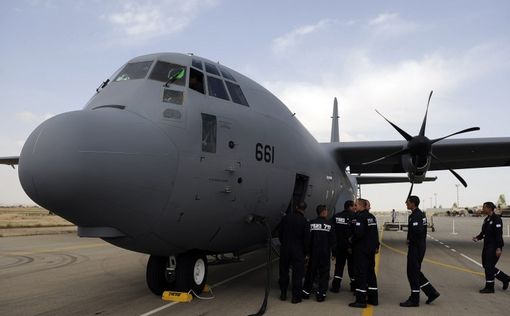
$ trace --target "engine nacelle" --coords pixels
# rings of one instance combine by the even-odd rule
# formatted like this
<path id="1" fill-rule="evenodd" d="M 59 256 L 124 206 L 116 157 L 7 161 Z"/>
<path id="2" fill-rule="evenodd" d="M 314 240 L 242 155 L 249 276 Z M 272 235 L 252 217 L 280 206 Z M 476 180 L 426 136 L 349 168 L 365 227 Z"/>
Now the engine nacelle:
<path id="1" fill-rule="evenodd" d="M 409 180 L 413 183 L 422 183 L 430 166 L 431 162 L 431 156 L 414 156 L 406 154 L 407 155 L 402 155 L 402 166 L 404 170 L 408 173 Z"/>

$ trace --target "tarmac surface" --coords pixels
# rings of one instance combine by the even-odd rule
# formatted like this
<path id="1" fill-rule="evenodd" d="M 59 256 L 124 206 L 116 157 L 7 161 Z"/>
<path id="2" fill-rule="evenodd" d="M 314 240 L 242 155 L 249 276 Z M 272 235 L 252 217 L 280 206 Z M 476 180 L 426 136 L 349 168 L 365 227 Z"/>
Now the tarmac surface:
<path id="1" fill-rule="evenodd" d="M 249 315 L 257 312 L 263 298 L 266 271 L 264 267 L 265 253 L 263 249 L 244 255 L 241 262 L 210 266 L 208 284 L 213 288 L 214 298 L 209 300 L 194 299 L 189 303 L 175 303 L 163 301 L 148 290 L 145 281 L 145 272 L 148 256 L 120 249 L 97 239 L 78 238 L 73 234 L 51 235 L 0 238 L 0 315 Z M 344 284 L 339 294 L 329 292 L 325 302 L 317 303 L 313 298 L 300 304 L 279 301 L 278 276 L 278 261 L 273 262 L 271 291 L 266 315 L 410 315 L 505 315 L 510 309 L 510 290 L 502 291 L 500 282 L 496 281 L 496 293 L 482 295 L 477 292 L 484 284 L 483 270 L 480 265 L 482 242 L 472 243 L 471 238 L 479 232 L 483 218 L 459 217 L 434 217 L 436 232 L 429 232 L 426 257 L 422 270 L 442 296 L 430 305 L 425 304 L 425 296 L 421 294 L 421 304 L 419 308 L 401 308 L 398 304 L 409 296 L 410 290 L 406 275 L 406 232 L 382 231 L 382 247 L 378 260 L 379 306 L 362 309 L 353 309 L 346 305 L 355 299 Z M 504 231 L 506 246 L 497 266 L 510 274 L 510 238 L 508 234 L 510 219 L 504 219 Z M 379 227 L 390 217 L 378 217 Z"/>

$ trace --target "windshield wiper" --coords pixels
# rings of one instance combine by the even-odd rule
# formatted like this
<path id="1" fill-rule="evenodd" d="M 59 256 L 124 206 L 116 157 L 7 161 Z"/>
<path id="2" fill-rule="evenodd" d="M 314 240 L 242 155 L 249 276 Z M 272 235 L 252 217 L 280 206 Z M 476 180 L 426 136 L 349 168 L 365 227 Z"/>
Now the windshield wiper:
<path id="1" fill-rule="evenodd" d="M 108 79 L 102 83 L 96 90 L 97 93 L 105 87 L 107 86 L 110 81 L 110 79 Z"/>
<path id="2" fill-rule="evenodd" d="M 175 68 L 171 70 L 168 75 L 168 79 L 164 86 L 167 87 L 168 87 L 169 84 L 174 82 L 175 81 L 184 77 L 185 73 L 185 69 L 183 68 Z"/>

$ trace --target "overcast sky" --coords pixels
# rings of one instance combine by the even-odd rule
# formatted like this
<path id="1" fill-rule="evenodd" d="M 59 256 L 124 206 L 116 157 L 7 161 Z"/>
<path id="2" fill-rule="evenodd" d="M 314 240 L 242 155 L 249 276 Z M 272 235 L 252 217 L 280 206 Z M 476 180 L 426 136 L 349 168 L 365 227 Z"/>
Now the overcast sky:
<path id="1" fill-rule="evenodd" d="M 426 135 L 433 139 L 468 127 L 479 126 L 482 130 L 460 137 L 490 137 L 509 136 L 510 64 L 510 2 L 506 1 L 277 1 L 202 0 L 162 1 L 35 1 L 0 1 L 0 156 L 18 155 L 28 135 L 40 123 L 53 115 L 82 108 L 95 91 L 96 87 L 126 61 L 136 56 L 156 52 L 191 52 L 231 67 L 260 83 L 279 97 L 320 142 L 329 141 L 333 98 L 339 99 L 341 141 L 398 140 L 401 136 L 375 112 L 375 108 L 413 136 L 418 133 L 430 90 L 434 90 L 430 108 Z M 510 168 L 458 170 L 468 184 L 468 188 L 459 187 L 461 205 L 478 205 L 487 200 L 495 201 L 500 193 L 509 194 Z M 413 191 L 422 198 L 425 208 L 435 204 L 450 207 L 456 200 L 457 180 L 448 172 L 429 172 L 428 176 L 439 176 L 437 182 L 417 185 Z M 363 186 L 363 195 L 372 201 L 373 209 L 403 209 L 409 184 Z M 21 189 L 15 169 L 0 166 L 0 204 L 33 204 Z"/>

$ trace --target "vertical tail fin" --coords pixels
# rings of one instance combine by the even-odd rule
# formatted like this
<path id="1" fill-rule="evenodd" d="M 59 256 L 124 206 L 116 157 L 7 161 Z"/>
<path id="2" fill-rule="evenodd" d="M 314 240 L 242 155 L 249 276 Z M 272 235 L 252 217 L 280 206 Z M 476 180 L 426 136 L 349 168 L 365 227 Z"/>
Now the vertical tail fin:
<path id="1" fill-rule="evenodd" d="M 339 128 L 338 117 L 339 119 L 338 112 L 338 106 L 337 99 L 335 96 L 334 100 L 333 113 L 332 119 L 331 138 L 331 142 L 339 142 Z"/>

